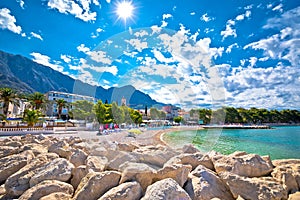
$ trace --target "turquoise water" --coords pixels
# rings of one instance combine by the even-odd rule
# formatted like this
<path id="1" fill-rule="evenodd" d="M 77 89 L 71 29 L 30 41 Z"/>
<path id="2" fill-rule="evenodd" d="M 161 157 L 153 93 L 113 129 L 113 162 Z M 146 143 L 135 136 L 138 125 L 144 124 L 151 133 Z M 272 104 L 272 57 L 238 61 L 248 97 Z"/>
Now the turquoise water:
<path id="1" fill-rule="evenodd" d="M 205 152 L 212 150 L 225 154 L 229 154 L 235 151 L 244 151 L 261 155 L 270 155 L 272 159 L 279 159 L 296 158 L 300 159 L 300 126 L 291 126 L 289 127 L 273 127 L 273 129 L 253 129 L 241 130 L 209 130 L 187 131 L 182 131 L 166 133 L 163 138 L 165 142 L 174 147 L 180 147 L 186 144 L 194 144 L 199 149 Z"/>

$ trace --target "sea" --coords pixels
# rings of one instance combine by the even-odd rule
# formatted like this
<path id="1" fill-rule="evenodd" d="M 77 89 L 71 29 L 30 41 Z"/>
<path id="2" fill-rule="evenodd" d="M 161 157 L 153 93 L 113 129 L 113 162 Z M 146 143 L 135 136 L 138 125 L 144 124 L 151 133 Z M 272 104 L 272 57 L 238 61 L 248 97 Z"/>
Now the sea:
<path id="1" fill-rule="evenodd" d="M 225 154 L 229 154 L 238 151 L 244 151 L 248 153 L 254 153 L 262 156 L 265 155 L 269 155 L 273 161 L 273 159 L 300 159 L 300 126 L 275 126 L 270 129 L 202 129 L 191 131 L 181 131 L 169 132 L 163 135 L 163 140 L 172 147 L 179 148 L 187 144 L 192 144 L 198 148 L 201 152 L 208 152 L 213 150 Z"/>

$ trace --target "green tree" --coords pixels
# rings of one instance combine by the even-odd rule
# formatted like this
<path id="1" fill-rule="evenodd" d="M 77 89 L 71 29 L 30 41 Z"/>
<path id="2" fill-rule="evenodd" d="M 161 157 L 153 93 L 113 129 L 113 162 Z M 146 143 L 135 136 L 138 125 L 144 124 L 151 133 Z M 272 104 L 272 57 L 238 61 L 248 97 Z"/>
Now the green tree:
<path id="1" fill-rule="evenodd" d="M 120 124 L 124 122 L 125 121 L 125 117 L 124 110 L 120 107 L 118 106 L 116 102 L 113 102 L 112 105 L 112 113 L 114 120 L 117 124 Z"/>
<path id="2" fill-rule="evenodd" d="M 78 119 L 88 121 L 88 120 L 92 120 L 94 117 L 93 109 L 94 105 L 94 103 L 86 100 L 79 100 L 74 102 L 70 105 L 72 105 L 72 109 L 71 113 L 72 113 L 74 119 Z"/>
<path id="3" fill-rule="evenodd" d="M 198 114 L 199 112 L 199 119 L 204 121 L 202 122 L 205 124 L 209 124 L 211 120 L 212 111 L 209 109 L 199 109 Z"/>
<path id="4" fill-rule="evenodd" d="M 63 99 L 59 99 L 55 100 L 58 110 L 58 118 L 61 119 L 62 109 L 67 106 L 67 101 L 66 101 Z"/>
<path id="5" fill-rule="evenodd" d="M 179 116 L 175 117 L 174 118 L 174 122 L 179 123 L 183 122 L 183 117 Z"/>
<path id="6" fill-rule="evenodd" d="M 161 111 L 156 108 L 150 108 L 150 118 L 153 120 L 157 120 L 162 119 L 160 120 L 166 119 L 166 113 L 163 111 Z"/>
<path id="7" fill-rule="evenodd" d="M 136 125 L 137 123 L 137 125 L 142 123 L 142 115 L 139 111 L 132 109 L 130 109 L 130 116 L 132 120 Z"/>
<path id="8" fill-rule="evenodd" d="M 35 92 L 35 93 L 29 95 L 28 98 L 29 101 L 33 108 L 33 109 L 37 110 L 41 110 L 44 106 L 46 102 L 46 100 L 44 94 L 43 94 L 39 92 Z"/>
<path id="9" fill-rule="evenodd" d="M 16 91 L 10 88 L 0 88 L 0 101 L 3 102 L 3 108 L 2 106 L 3 112 L 3 113 L 6 117 L 8 116 L 8 112 L 9 106 L 10 103 L 14 105 L 19 106 L 19 99 Z"/>
<path id="10" fill-rule="evenodd" d="M 224 108 L 225 112 L 225 123 L 240 123 L 242 122 L 242 118 L 239 113 L 237 109 L 233 107 L 226 107 Z"/>
<path id="11" fill-rule="evenodd" d="M 159 111 L 155 108 L 150 108 L 150 117 L 152 120 L 156 120 L 159 119 Z"/>
<path id="12" fill-rule="evenodd" d="M 211 123 L 214 124 L 224 124 L 226 115 L 225 110 L 225 108 L 219 108 L 221 109 L 213 110 L 212 112 L 211 119 Z"/>
<path id="13" fill-rule="evenodd" d="M 93 107 L 96 117 L 96 118 L 99 123 L 100 124 L 104 124 L 105 118 L 105 114 L 106 110 L 104 105 L 100 99 L 94 106 L 94 109 Z"/>
<path id="14" fill-rule="evenodd" d="M 126 106 L 121 106 L 122 111 L 123 109 L 124 115 L 124 123 L 130 124 L 133 123 L 132 119 L 130 115 L 130 108 Z"/>
<path id="15" fill-rule="evenodd" d="M 41 114 L 39 111 L 35 110 L 31 110 L 27 109 L 26 111 L 25 109 L 23 121 L 27 122 L 28 126 L 29 127 L 33 127 L 35 124 L 36 123 L 39 121 L 39 116 L 40 118 Z"/>
<path id="16" fill-rule="evenodd" d="M 101 124 L 105 124 L 112 123 L 113 121 L 112 109 L 112 105 L 110 104 L 103 104 L 101 100 L 97 102 L 94 107 L 94 111 L 96 115 L 97 121 Z"/>

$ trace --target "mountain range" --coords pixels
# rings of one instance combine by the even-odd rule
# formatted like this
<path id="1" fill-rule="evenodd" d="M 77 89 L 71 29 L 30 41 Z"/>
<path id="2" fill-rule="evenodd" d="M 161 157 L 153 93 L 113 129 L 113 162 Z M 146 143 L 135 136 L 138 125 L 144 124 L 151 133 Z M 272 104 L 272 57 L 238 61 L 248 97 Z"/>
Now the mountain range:
<path id="1" fill-rule="evenodd" d="M 49 91 L 57 91 L 92 96 L 102 101 L 115 102 L 121 103 L 122 97 L 126 98 L 127 102 L 131 107 L 142 108 L 146 106 L 161 105 L 165 105 L 154 100 L 147 94 L 135 89 L 133 86 L 129 85 L 121 87 L 113 87 L 106 89 L 100 86 L 94 86 L 72 78 L 49 67 L 37 63 L 23 56 L 10 54 L 6 52 L 0 51 L 0 87 L 9 87 L 25 93 L 30 93 L 37 92 L 46 93 Z"/>

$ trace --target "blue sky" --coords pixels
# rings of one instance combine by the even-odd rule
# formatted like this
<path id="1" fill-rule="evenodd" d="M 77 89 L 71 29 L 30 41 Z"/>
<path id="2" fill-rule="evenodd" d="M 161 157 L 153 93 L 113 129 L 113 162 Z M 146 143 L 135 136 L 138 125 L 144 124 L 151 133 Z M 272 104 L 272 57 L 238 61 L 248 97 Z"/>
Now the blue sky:
<path id="1" fill-rule="evenodd" d="M 208 1 L 200 0 L 174 0 L 170 1 L 148 0 L 117 1 L 111 0 L 44 0 L 40 1 L 22 0 L 0 0 L 0 49 L 10 53 L 22 55 L 77 79 L 96 85 L 100 85 L 106 88 L 132 85 L 160 102 L 176 104 L 184 108 L 209 107 L 224 105 L 238 107 L 253 107 L 276 109 L 288 108 L 299 109 L 300 103 L 300 1 L 291 0 L 271 1 L 227 0 L 229 1 L 213 0 Z M 125 14 L 120 12 L 131 10 L 127 18 L 122 18 Z"/>

